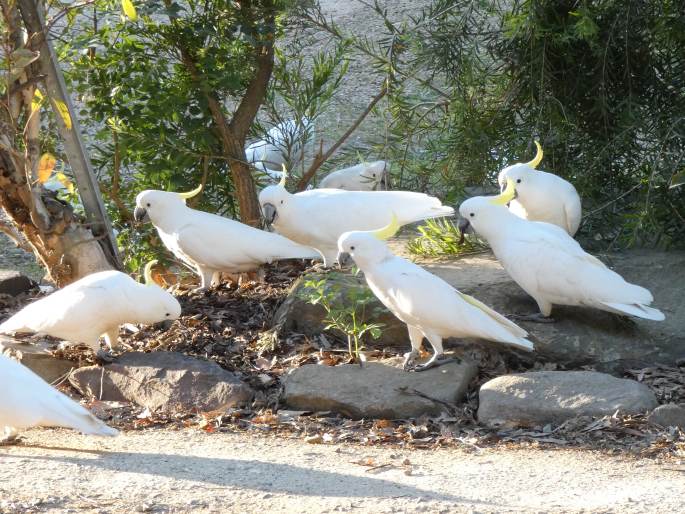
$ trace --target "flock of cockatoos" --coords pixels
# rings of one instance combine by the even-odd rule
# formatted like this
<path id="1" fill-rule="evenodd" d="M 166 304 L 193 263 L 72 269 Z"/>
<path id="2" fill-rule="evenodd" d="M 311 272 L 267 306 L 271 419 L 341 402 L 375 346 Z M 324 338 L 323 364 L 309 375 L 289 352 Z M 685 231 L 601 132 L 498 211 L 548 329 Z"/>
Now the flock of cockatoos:
<path id="1" fill-rule="evenodd" d="M 285 171 L 275 174 L 280 183 L 267 186 L 258 194 L 263 216 L 276 232 L 260 230 L 231 219 L 189 208 L 185 201 L 200 192 L 200 188 L 188 193 L 147 190 L 137 194 L 134 216 L 138 222 L 151 221 L 165 246 L 180 260 L 200 276 L 200 290 L 218 284 L 221 272 L 240 273 L 257 269 L 260 265 L 283 259 L 323 259 L 324 268 L 354 260 L 376 297 L 407 326 L 412 348 L 405 356 L 404 369 L 422 371 L 445 361 L 442 342 L 445 337 L 481 338 L 529 351 L 535 350 L 524 329 L 473 297 L 466 295 L 416 264 L 393 254 L 385 242 L 403 225 L 430 218 L 452 216 L 455 210 L 432 196 L 416 192 L 375 190 L 388 168 L 383 160 L 330 173 L 321 183 L 322 187 L 293 194 L 287 191 Z M 581 221 L 581 202 L 574 186 L 560 177 L 536 169 L 542 158 L 542 149 L 536 141 L 538 152 L 533 161 L 509 166 L 499 173 L 501 195 L 472 197 L 461 204 L 459 226 L 463 234 L 470 227 L 487 241 L 505 270 L 538 304 L 540 313 L 517 318 L 548 322 L 553 305 L 585 306 L 657 321 L 665 318 L 660 311 L 649 306 L 654 299 L 647 289 L 629 283 L 586 251 L 573 239 Z M 99 337 L 103 335 L 109 349 L 116 347 L 119 327 L 126 323 L 152 324 L 176 319 L 182 314 L 178 300 L 151 280 L 152 261 L 145 267 L 145 285 L 116 270 L 92 274 L 32 303 L 0 325 L 0 333 L 39 333 L 90 346 L 103 359 L 112 359 L 109 353 L 100 351 Z M 116 435 L 112 429 L 21 365 L 0 355 L 0 382 L 5 392 L 0 402 L 0 423 L 9 439 L 20 429 L 37 425 L 70 427 L 87 434 Z M 249 162 L 276 165 L 284 163 L 282 150 L 264 141 L 247 147 Z M 428 363 L 415 363 L 424 337 L 435 350 Z"/>

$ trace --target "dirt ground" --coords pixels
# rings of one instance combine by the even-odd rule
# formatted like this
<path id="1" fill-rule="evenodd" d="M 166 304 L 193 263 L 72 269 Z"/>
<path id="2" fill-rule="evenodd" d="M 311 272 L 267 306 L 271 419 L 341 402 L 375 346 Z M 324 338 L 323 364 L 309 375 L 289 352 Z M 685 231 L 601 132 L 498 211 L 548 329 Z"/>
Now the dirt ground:
<path id="1" fill-rule="evenodd" d="M 99 513 L 148 512 L 368 512 L 379 513 L 404 512 L 622 512 L 682 512 L 682 499 L 685 492 L 685 463 L 637 460 L 569 450 L 545 451 L 526 449 L 511 451 L 487 449 L 468 452 L 451 449 L 416 451 L 398 448 L 373 448 L 351 445 L 312 445 L 300 440 L 247 436 L 243 434 L 219 433 L 207 434 L 197 430 L 129 432 L 113 439 L 90 438 L 69 431 L 36 429 L 26 433 L 23 445 L 0 448 L 0 512 L 88 512 Z"/>

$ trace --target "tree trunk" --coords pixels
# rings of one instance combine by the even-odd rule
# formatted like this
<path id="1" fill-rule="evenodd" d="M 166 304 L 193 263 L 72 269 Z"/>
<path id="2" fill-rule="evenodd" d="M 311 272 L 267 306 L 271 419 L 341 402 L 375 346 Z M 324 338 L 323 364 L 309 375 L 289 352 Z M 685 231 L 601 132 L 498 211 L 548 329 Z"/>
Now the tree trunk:
<path id="1" fill-rule="evenodd" d="M 21 246 L 28 245 L 38 260 L 46 269 L 51 280 L 59 286 L 63 286 L 92 272 L 111 268 L 100 245 L 91 232 L 83 226 L 69 205 L 57 199 L 55 194 L 45 189 L 37 179 L 38 160 L 40 156 L 39 130 L 40 126 L 40 109 L 32 113 L 31 101 L 38 77 L 33 64 L 23 68 L 23 72 L 8 86 L 9 94 L 5 97 L 7 105 L 0 105 L 0 206 L 8 216 L 13 229 L 22 234 L 25 240 Z M 12 51 L 24 47 L 20 19 L 14 2 L 0 0 L 5 30 L 4 39 Z"/>

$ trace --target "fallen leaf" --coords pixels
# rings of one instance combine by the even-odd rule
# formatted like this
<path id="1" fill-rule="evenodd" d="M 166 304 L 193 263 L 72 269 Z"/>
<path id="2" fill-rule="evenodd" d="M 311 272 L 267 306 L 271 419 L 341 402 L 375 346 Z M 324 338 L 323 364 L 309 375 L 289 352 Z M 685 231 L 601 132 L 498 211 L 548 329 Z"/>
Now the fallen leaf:
<path id="1" fill-rule="evenodd" d="M 38 182 L 42 184 L 46 182 L 51 176 L 56 164 L 56 159 L 53 154 L 48 153 L 44 153 L 40 158 L 38 165 L 37 176 Z"/>

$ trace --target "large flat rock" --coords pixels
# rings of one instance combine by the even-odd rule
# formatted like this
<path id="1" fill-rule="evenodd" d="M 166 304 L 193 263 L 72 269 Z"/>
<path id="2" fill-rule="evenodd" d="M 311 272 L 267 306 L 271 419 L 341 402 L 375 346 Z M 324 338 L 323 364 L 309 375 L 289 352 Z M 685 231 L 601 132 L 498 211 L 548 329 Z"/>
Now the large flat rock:
<path id="1" fill-rule="evenodd" d="M 125 353 L 114 362 L 103 367 L 99 366 L 82 367 L 70 374 L 70 381 L 82 394 L 108 401 L 129 401 L 148 408 L 153 412 L 161 412 L 170 414 L 194 411 L 204 412 L 242 405 L 250 401 L 254 395 L 252 389 L 238 378 L 235 374 L 223 369 L 214 362 L 201 360 L 178 353 L 161 351 L 148 353 L 138 352 Z"/>
<path id="2" fill-rule="evenodd" d="M 594 365 L 598 370 L 619 374 L 626 368 L 658 364 L 673 365 L 679 359 L 685 358 L 685 294 L 685 252 L 666 252 L 646 250 L 637 250 L 600 258 L 628 280 L 651 290 L 655 298 L 654 306 L 665 312 L 666 320 L 661 322 L 627 318 L 590 308 L 556 306 L 552 312 L 556 323 L 548 324 L 521 322 L 535 343 L 538 357 L 569 366 Z M 465 293 L 471 294 L 504 315 L 537 312 L 537 305 L 508 275 L 492 255 L 487 253 L 458 259 L 418 260 L 419 264 Z M 283 329 L 313 335 L 323 332 L 323 316 L 321 307 L 308 304 L 296 296 L 303 285 L 299 280 L 277 314 L 275 320 Z M 374 319 L 387 325 L 379 341 L 367 341 L 368 346 L 391 346 L 404 349 L 410 347 L 406 327 L 389 312 L 385 311 Z M 348 276 L 341 280 L 355 286 L 365 283 L 361 275 L 356 277 Z M 446 346 L 453 346 L 464 341 L 448 340 Z M 370 310 L 383 307 L 379 303 L 368 306 Z M 493 344 L 493 349 L 506 350 L 505 346 Z"/>
<path id="3" fill-rule="evenodd" d="M 407 372 L 398 367 L 386 363 L 370 362 L 362 366 L 351 364 L 332 367 L 312 364 L 297 368 L 284 378 L 284 401 L 291 409 L 311 411 L 333 411 L 353 419 L 370 418 L 395 419 L 412 418 L 424 415 L 437 415 L 445 410 L 444 402 L 452 404 L 462 401 L 470 382 L 477 375 L 477 365 L 466 362 L 453 362 L 422 372 Z"/>
<path id="4" fill-rule="evenodd" d="M 644 384 L 631 380 L 617 378 L 607 374 L 589 371 L 542 371 L 500 376 L 482 385 L 479 394 L 478 418 L 480 422 L 492 426 L 504 425 L 513 426 L 540 426 L 549 423 L 559 423 L 577 416 L 601 416 L 610 415 L 618 410 L 627 414 L 645 413 L 657 407 L 657 401 L 653 392 Z"/>
<path id="5" fill-rule="evenodd" d="M 48 383 L 53 383 L 66 376 L 75 366 L 74 362 L 56 357 L 51 353 L 52 345 L 44 342 L 30 343 L 17 340 L 8 336 L 0 335 L 0 353 L 10 357 L 17 361 L 31 370 Z"/>

